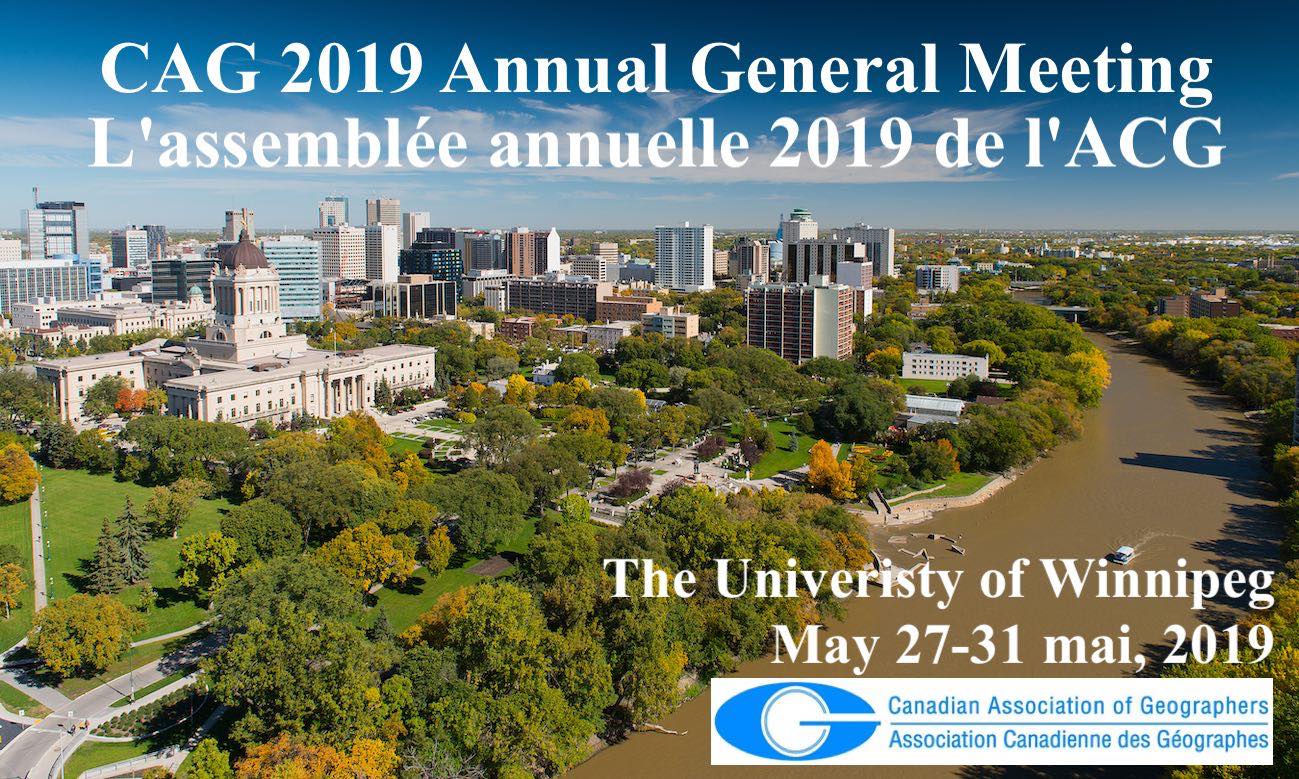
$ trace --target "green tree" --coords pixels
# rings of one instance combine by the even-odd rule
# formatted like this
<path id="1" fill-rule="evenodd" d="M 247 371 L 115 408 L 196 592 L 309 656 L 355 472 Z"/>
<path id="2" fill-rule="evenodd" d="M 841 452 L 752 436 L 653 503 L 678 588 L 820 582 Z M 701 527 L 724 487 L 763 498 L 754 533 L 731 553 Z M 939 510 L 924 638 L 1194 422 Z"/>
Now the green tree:
<path id="1" fill-rule="evenodd" d="M 822 429 L 842 440 L 860 441 L 875 439 L 890 425 L 901 406 L 902 394 L 896 385 L 888 381 L 863 377 L 854 377 L 839 384 L 825 399 L 818 413 L 818 422 Z"/>
<path id="2" fill-rule="evenodd" d="M 125 554 L 109 520 L 104 518 L 96 546 L 89 581 L 89 591 L 98 594 L 112 594 L 121 590 L 129 582 L 125 558 Z"/>
<path id="3" fill-rule="evenodd" d="M 357 626 L 322 617 L 297 604 L 279 601 L 265 618 L 253 618 L 207 665 L 216 697 L 233 711 L 235 721 L 231 731 L 232 738 L 245 747 L 266 741 L 281 733 L 302 733 L 324 742 L 347 742 L 356 737 L 375 733 L 381 708 L 375 706 L 372 691 L 379 687 L 379 664 L 375 662 L 375 649 Z"/>
<path id="4" fill-rule="evenodd" d="M 667 368 L 658 360 L 641 359 L 628 362 L 619 367 L 616 376 L 617 383 L 621 386 L 632 387 L 647 391 L 654 388 L 667 386 L 669 381 Z"/>
<path id="5" fill-rule="evenodd" d="M 115 540 L 121 552 L 124 576 L 129 584 L 147 579 L 150 561 L 149 555 L 145 547 L 149 539 L 143 520 L 135 511 L 132 501 L 128 496 L 122 511 L 118 516 L 114 530 Z"/>
<path id="6" fill-rule="evenodd" d="M 50 671 L 59 676 L 88 675 L 102 671 L 118 659 L 129 646 L 131 635 L 144 627 L 142 619 L 111 595 L 76 595 L 55 600 L 34 616 L 32 628 L 28 635 L 28 646 L 45 664 Z"/>
<path id="7" fill-rule="evenodd" d="M 191 536 L 182 540 L 179 553 L 181 565 L 179 579 L 182 586 L 205 598 L 210 598 L 214 589 L 219 586 L 237 562 L 237 542 L 218 531 Z"/>
<path id="8" fill-rule="evenodd" d="M 435 577 L 445 571 L 455 550 L 446 526 L 438 526 L 425 538 L 424 551 L 425 568 Z"/>
<path id="9" fill-rule="evenodd" d="M 80 463 L 75 448 L 76 432 L 72 426 L 62 421 L 52 421 L 41 426 L 38 437 L 40 444 L 40 457 L 46 465 L 56 468 L 71 468 Z"/>
<path id="10" fill-rule="evenodd" d="M 256 498 L 230 509 L 219 521 L 222 534 L 236 542 L 238 563 L 245 564 L 257 560 L 266 560 L 277 556 L 295 554 L 303 549 L 302 530 L 289 512 L 280 505 L 265 498 Z"/>
<path id="11" fill-rule="evenodd" d="M 235 775 L 231 767 L 229 754 L 220 749 L 215 739 L 204 737 L 190 754 L 186 762 L 186 779 L 234 779 Z"/>
<path id="12" fill-rule="evenodd" d="M 220 627 L 235 632 L 244 631 L 253 620 L 267 621 L 278 606 L 293 603 L 325 620 L 356 621 L 362 612 L 361 593 L 334 568 L 313 556 L 291 557 L 280 556 L 236 571 L 228 575 L 217 591 L 212 608 Z"/>
<path id="13" fill-rule="evenodd" d="M 471 556 L 486 556 L 499 550 L 522 529 L 524 513 L 530 502 L 510 476 L 479 468 L 473 468 L 443 479 L 435 485 L 434 502 L 445 515 L 455 518 L 457 546 Z"/>
<path id="14" fill-rule="evenodd" d="M 599 379 L 599 367 L 595 359 L 590 355 L 583 352 L 572 352 L 561 358 L 555 372 L 555 380 L 567 383 L 580 376 L 594 383 Z"/>
<path id="15" fill-rule="evenodd" d="M 169 486 L 162 486 L 154 488 L 144 510 L 144 515 L 150 523 L 154 535 L 176 537 L 180 528 L 191 513 L 200 498 L 206 496 L 210 490 L 210 486 L 205 480 L 190 478 L 181 478 Z"/>
<path id="16" fill-rule="evenodd" d="M 523 449 L 539 435 L 541 428 L 529 412 L 516 406 L 500 405 L 484 411 L 464 433 L 464 443 L 474 450 L 478 461 L 488 467 L 498 467 L 515 453 Z"/>
<path id="17" fill-rule="evenodd" d="M 375 394 L 374 401 L 376 406 L 382 409 L 386 409 L 390 407 L 393 401 L 393 395 L 391 387 L 386 379 L 381 379 L 375 390 Z"/>

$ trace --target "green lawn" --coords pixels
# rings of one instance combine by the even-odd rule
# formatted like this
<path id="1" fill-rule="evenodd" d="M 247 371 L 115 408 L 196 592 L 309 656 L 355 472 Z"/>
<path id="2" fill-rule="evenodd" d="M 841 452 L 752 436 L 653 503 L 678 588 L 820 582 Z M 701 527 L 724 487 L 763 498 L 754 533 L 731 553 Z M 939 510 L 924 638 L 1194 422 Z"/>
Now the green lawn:
<path id="1" fill-rule="evenodd" d="M 40 718 L 49 713 L 49 708 L 30 698 L 27 694 L 5 682 L 0 682 L 0 700 L 9 711 L 15 713 L 21 712 L 28 716 Z"/>
<path id="2" fill-rule="evenodd" d="M 776 420 L 767 423 L 767 429 L 773 434 L 774 448 L 760 459 L 751 472 L 751 479 L 762 479 L 771 477 L 779 473 L 801 467 L 807 463 L 810 449 L 818 439 L 799 432 L 792 423 Z M 791 437 L 797 437 L 797 447 L 793 450 L 789 449 Z M 743 475 L 743 471 L 739 471 L 738 475 Z"/>
<path id="3" fill-rule="evenodd" d="M 7 619 L 3 619 L 3 613 L 0 609 L 0 651 L 6 650 L 24 637 L 30 628 L 34 607 L 31 571 L 32 547 L 29 502 L 21 501 L 17 503 L 0 505 L 0 545 L 11 545 L 17 549 L 19 558 L 28 586 L 20 595 L 18 604 Z"/>
<path id="4" fill-rule="evenodd" d="M 63 598 L 84 590 L 88 569 L 104 518 L 115 519 L 129 496 L 139 510 L 149 498 L 150 490 L 135 484 L 116 481 L 111 475 L 97 475 L 83 471 L 47 469 L 43 470 L 43 503 L 47 556 L 47 572 L 53 581 L 50 588 L 51 598 Z M 167 633 L 187 627 L 206 618 L 206 610 L 193 602 L 179 587 L 178 577 L 180 538 L 153 539 L 148 546 L 151 562 L 149 578 L 158 595 L 157 605 L 146 617 L 146 625 L 136 639 Z M 181 537 L 218 530 L 220 515 L 231 506 L 225 499 L 200 500 L 180 532 Z M 139 587 L 129 587 L 117 596 L 126 604 L 135 605 Z"/>
<path id="5" fill-rule="evenodd" d="M 64 771 L 64 776 L 77 777 L 89 769 L 139 757 L 166 747 L 184 742 L 196 728 L 186 725 L 174 728 L 147 739 L 128 742 L 112 742 L 86 741 L 68 758 Z"/>
<path id="6" fill-rule="evenodd" d="M 412 574 L 406 585 L 399 589 L 385 587 L 376 594 L 375 608 L 382 607 L 394 629 L 400 632 L 414 623 L 418 617 L 430 608 L 439 596 L 445 593 L 482 580 L 482 576 L 472 573 L 468 569 L 481 562 L 481 558 L 472 558 L 459 567 L 448 569 L 430 581 L 428 571 L 421 569 Z M 525 527 L 501 552 L 506 553 L 523 553 L 536 531 L 536 519 L 528 518 Z"/>
<path id="7" fill-rule="evenodd" d="M 992 475 L 972 472 L 958 472 L 946 479 L 941 488 L 919 495 L 902 502 L 904 504 L 913 500 L 918 500 L 948 497 L 959 497 L 969 495 L 986 485 L 993 477 Z M 919 488 L 924 489 L 929 485 Z M 894 502 L 895 506 L 900 504 Z"/>
<path id="8" fill-rule="evenodd" d="M 919 387 L 922 391 L 942 395 L 946 390 L 950 382 L 946 380 L 913 378 L 911 379 L 900 379 L 898 380 L 904 389 L 910 392 L 912 387 Z"/>
<path id="9" fill-rule="evenodd" d="M 417 454 L 423 447 L 423 439 L 413 439 L 402 437 L 392 437 L 391 442 L 387 448 L 390 455 L 397 457 L 403 457 L 407 454 L 412 453 Z"/>

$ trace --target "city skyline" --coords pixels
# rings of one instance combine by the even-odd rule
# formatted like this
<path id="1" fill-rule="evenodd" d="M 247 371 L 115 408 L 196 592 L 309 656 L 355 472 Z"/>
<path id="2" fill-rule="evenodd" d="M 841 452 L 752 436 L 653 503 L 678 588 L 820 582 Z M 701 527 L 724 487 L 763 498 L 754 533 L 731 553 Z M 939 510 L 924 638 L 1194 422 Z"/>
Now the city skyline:
<path id="1" fill-rule="evenodd" d="M 314 50 L 335 39 L 354 49 L 374 40 L 382 51 L 407 38 L 421 47 L 429 80 L 404 94 L 288 96 L 264 87 L 247 95 L 116 94 L 100 78 L 100 60 L 111 45 L 132 39 L 156 46 L 151 64 L 127 62 L 124 78 L 156 78 L 180 20 L 141 12 L 128 25 L 108 10 L 89 5 L 67 22 L 59 41 L 35 37 L 27 48 L 0 52 L 0 67 L 42 74 L 10 88 L 8 117 L 0 119 L 0 175 L 12 185 L 0 191 L 0 223 L 8 223 L 31 202 L 30 187 L 39 185 L 43 199 L 82 199 L 94 229 L 153 223 L 200 230 L 226 209 L 246 202 L 266 225 L 304 228 L 312 224 L 320 198 L 343 191 L 359 210 L 368 197 L 389 196 L 434 215 L 434 223 L 632 229 L 692 220 L 727 227 L 771 225 L 793 206 L 809 207 L 827 224 L 888 224 L 903 229 L 956 229 L 980 225 L 1010 229 L 1283 230 L 1299 227 L 1299 157 L 1298 108 L 1274 97 L 1286 87 L 1282 23 L 1261 9 L 1236 9 L 1232 25 L 1199 25 L 1196 3 L 1178 15 L 1111 4 L 1083 17 L 1024 6 L 993 20 L 975 9 L 951 7 L 938 14 L 886 7 L 859 9 L 854 16 L 893 34 L 862 40 L 860 25 L 820 23 L 848 15 L 847 8 L 826 7 L 806 18 L 815 34 L 780 43 L 771 38 L 771 14 L 762 9 L 739 19 L 715 9 L 661 3 L 604 19 L 576 10 L 561 17 L 518 6 L 509 11 L 533 33 L 516 37 L 467 8 L 439 11 L 443 29 L 466 31 L 453 36 L 421 37 L 348 6 L 344 33 L 329 12 L 293 20 L 271 13 L 243 21 L 238 31 L 191 29 L 182 43 L 200 77 L 209 49 L 230 39 L 256 42 L 263 84 L 277 84 L 292 73 L 279 51 L 288 40 L 301 40 Z M 1013 157 L 996 171 L 943 171 L 919 155 L 863 184 L 846 168 L 777 170 L 758 164 L 734 170 L 497 170 L 471 164 L 461 171 L 305 172 L 288 170 L 164 171 L 152 163 L 125 170 L 91 169 L 91 116 L 111 116 L 123 127 L 148 114 L 159 128 L 230 130 L 324 130 L 353 115 L 370 124 L 390 115 L 409 123 L 427 114 L 435 131 L 461 130 L 477 150 L 495 130 L 657 131 L 683 116 L 710 117 L 755 139 L 755 153 L 768 153 L 776 140 L 769 124 L 784 113 L 804 122 L 816 116 L 846 117 L 904 115 L 917 130 L 917 143 L 930 144 L 955 116 L 970 116 L 973 128 L 1005 130 L 1009 147 L 1023 150 L 1025 115 L 1058 115 L 1073 133 L 1093 115 L 1113 153 L 1122 121 L 1141 115 L 1167 116 L 1171 124 L 1192 115 L 1221 116 L 1226 149 L 1221 167 L 1195 171 L 1169 162 L 1156 169 L 1062 169 L 1057 147 L 1041 170 L 1025 169 Z M 961 95 L 958 41 L 978 41 L 990 46 L 1024 40 L 1035 55 L 1091 57 L 1130 41 L 1136 56 L 1210 57 L 1213 102 L 1205 109 L 1184 109 L 1175 94 Z M 939 94 L 704 94 L 689 82 L 689 57 L 711 41 L 741 41 L 745 59 L 758 56 L 915 56 L 924 41 L 939 47 Z M 670 94 L 588 95 L 440 94 L 437 86 L 465 42 L 482 62 L 494 56 L 645 56 L 656 40 L 669 45 Z M 585 37 L 563 50 L 553 45 L 581 17 Z M 16 25 L 35 24 L 34 9 L 18 8 Z M 632 22 L 676 17 L 686 24 L 647 26 Z M 1055 31 L 1069 23 L 1067 44 Z"/>

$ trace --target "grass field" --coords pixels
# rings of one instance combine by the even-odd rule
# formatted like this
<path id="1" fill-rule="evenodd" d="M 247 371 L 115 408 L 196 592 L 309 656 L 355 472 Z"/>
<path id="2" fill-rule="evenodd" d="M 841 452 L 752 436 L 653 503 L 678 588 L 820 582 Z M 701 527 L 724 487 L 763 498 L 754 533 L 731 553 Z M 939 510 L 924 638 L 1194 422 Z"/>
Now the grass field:
<path id="1" fill-rule="evenodd" d="M 762 479 L 771 477 L 781 472 L 796 469 L 806 464 L 808 460 L 808 452 L 818 439 L 799 432 L 793 424 L 783 421 L 773 420 L 767 424 L 767 428 L 774 436 L 774 449 L 763 456 L 752 470 L 751 479 Z M 795 438 L 797 442 L 796 449 L 789 449 L 791 438 Z M 744 475 L 741 470 L 738 475 Z"/>
<path id="2" fill-rule="evenodd" d="M 913 378 L 911 379 L 900 379 L 898 380 L 904 389 L 910 392 L 912 387 L 919 387 L 923 392 L 927 392 L 942 395 L 946 390 L 950 382 L 946 380 Z"/>
<path id="3" fill-rule="evenodd" d="M 455 568 L 450 568 L 430 581 L 427 570 L 417 570 L 400 590 L 386 587 L 376 593 L 376 608 L 382 607 L 394 629 L 400 631 L 413 624 L 419 616 L 429 609 L 440 595 L 466 585 L 480 581 L 484 578 L 467 570 L 480 562 L 482 558 L 472 558 Z M 536 519 L 529 518 L 524 528 L 501 552 L 506 555 L 523 553 L 536 531 Z"/>
<path id="4" fill-rule="evenodd" d="M 30 628 L 33 614 L 33 583 L 31 574 L 32 547 L 29 503 L 25 500 L 14 504 L 0 505 L 0 545 L 11 545 L 18 550 L 19 562 L 24 571 L 27 587 L 20 595 L 18 604 L 6 620 L 0 611 L 0 651 L 7 649 L 23 638 Z"/>
<path id="5" fill-rule="evenodd" d="M 463 432 L 464 427 L 464 423 L 452 418 L 437 418 L 427 420 L 417 423 L 416 427 L 432 431 L 457 434 Z"/>
<path id="6" fill-rule="evenodd" d="M 959 497 L 972 494 L 987 484 L 994 477 L 990 474 L 958 472 L 946 479 L 941 488 L 918 495 L 901 502 L 901 504 L 916 500 L 950 497 Z M 930 485 L 926 485 L 919 489 L 926 489 Z M 896 501 L 893 505 L 899 505 Z"/>
<path id="7" fill-rule="evenodd" d="M 49 713 L 49 708 L 39 703 L 20 690 L 4 682 L 0 682 L 0 700 L 9 711 L 15 713 L 22 713 L 28 716 L 40 718 Z"/>
<path id="8" fill-rule="evenodd" d="M 188 726 L 180 726 L 146 739 L 128 742 L 112 742 L 86 741 L 68 758 L 64 770 L 64 776 L 77 777 L 86 770 L 142 756 L 151 752 L 185 741 L 195 728 Z"/>
<path id="9" fill-rule="evenodd" d="M 417 454 L 423 447 L 423 439 L 402 436 L 391 436 L 392 441 L 387 448 L 390 455 L 397 457 L 403 457 L 409 453 L 413 453 Z"/>
<path id="10" fill-rule="evenodd" d="M 47 573 L 53 580 L 50 590 L 52 599 L 64 598 L 84 590 L 95 547 L 104 519 L 115 520 L 129 496 L 139 511 L 148 499 L 151 490 L 132 483 L 117 482 L 111 475 L 98 475 L 82 471 L 47 469 L 43 470 L 43 504 L 47 553 Z M 206 611 L 180 590 L 177 575 L 180 542 L 185 536 L 218 530 L 220 515 L 231 506 L 225 499 L 200 500 L 180 531 L 180 538 L 163 538 L 150 541 L 147 548 L 151 559 L 149 578 L 158 595 L 157 606 L 145 617 L 146 625 L 136 639 L 167 633 L 187 627 L 206 618 Z M 117 596 L 132 607 L 137 601 L 139 587 L 129 587 Z"/>

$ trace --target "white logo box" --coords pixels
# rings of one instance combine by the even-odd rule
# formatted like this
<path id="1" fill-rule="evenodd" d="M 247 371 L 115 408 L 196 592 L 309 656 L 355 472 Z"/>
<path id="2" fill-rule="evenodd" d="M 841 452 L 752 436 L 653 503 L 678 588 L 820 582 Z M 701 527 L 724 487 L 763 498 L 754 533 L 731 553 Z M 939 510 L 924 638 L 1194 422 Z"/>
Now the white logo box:
<path id="1" fill-rule="evenodd" d="M 713 765 L 1269 765 L 1274 761 L 1272 679 L 1142 679 L 1039 678 L 872 678 L 830 679 L 720 678 L 711 682 L 711 753 Z M 879 723 L 865 740 L 844 751 L 842 743 L 860 741 L 864 720 Z M 851 701 L 854 696 L 874 711 L 869 715 Z"/>

